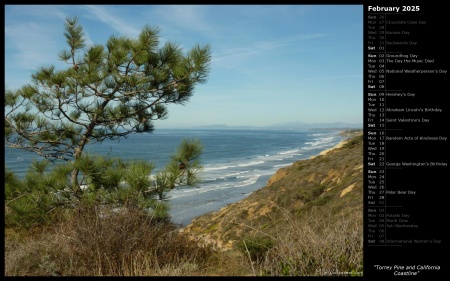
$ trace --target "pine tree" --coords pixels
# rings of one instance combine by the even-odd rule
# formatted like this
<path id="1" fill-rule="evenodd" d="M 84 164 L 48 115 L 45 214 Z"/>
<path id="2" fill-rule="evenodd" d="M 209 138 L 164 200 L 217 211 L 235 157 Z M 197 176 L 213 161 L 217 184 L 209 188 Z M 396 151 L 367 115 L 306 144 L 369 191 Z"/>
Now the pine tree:
<path id="1" fill-rule="evenodd" d="M 160 219 L 168 219 L 168 205 L 163 202 L 166 197 L 166 192 L 178 185 L 196 186 L 201 165 L 199 158 L 202 151 L 202 144 L 196 140 L 184 140 L 164 170 L 156 176 L 153 184 L 150 175 L 154 168 L 153 164 L 142 161 L 130 161 L 83 153 L 86 144 L 107 140 L 118 140 L 134 133 L 151 132 L 154 128 L 153 121 L 167 118 L 167 104 L 185 104 L 193 94 L 195 85 L 206 82 L 211 58 L 210 46 L 195 46 L 186 53 L 176 44 L 168 42 L 159 48 L 158 29 L 145 26 L 137 39 L 111 36 L 105 45 L 87 46 L 83 29 L 76 17 L 66 19 L 64 35 L 69 47 L 58 54 L 60 60 L 67 64 L 67 68 L 58 71 L 54 66 L 42 67 L 31 76 L 33 82 L 14 91 L 5 89 L 5 142 L 10 147 L 35 152 L 45 159 L 41 162 L 33 162 L 23 180 L 18 179 L 13 173 L 6 169 L 5 188 L 6 218 L 9 224 L 27 226 L 51 221 L 60 210 L 83 205 L 151 209 L 154 216 Z M 50 172 L 45 171 L 49 166 L 48 160 L 55 162 L 62 160 L 66 164 L 59 164 Z"/>
<path id="2" fill-rule="evenodd" d="M 53 66 L 42 67 L 32 75 L 32 82 L 14 91 L 5 88 L 5 142 L 10 147 L 34 152 L 51 161 L 62 160 L 74 164 L 70 177 L 71 188 L 80 189 L 78 178 L 80 171 L 75 164 L 82 154 L 86 144 L 105 141 L 105 139 L 118 140 L 133 133 L 151 132 L 154 128 L 153 121 L 167 118 L 167 104 L 185 104 L 193 94 L 195 85 L 206 82 L 208 76 L 211 57 L 211 49 L 209 45 L 202 46 L 196 45 L 186 53 L 176 44 L 168 42 L 159 48 L 159 29 L 145 26 L 137 38 L 111 36 L 105 46 L 98 44 L 87 46 L 83 29 L 76 18 L 66 18 L 64 35 L 69 48 L 58 53 L 59 59 L 68 64 L 66 69 L 58 70 Z M 190 175 L 186 169 L 185 178 L 189 179 Z"/>

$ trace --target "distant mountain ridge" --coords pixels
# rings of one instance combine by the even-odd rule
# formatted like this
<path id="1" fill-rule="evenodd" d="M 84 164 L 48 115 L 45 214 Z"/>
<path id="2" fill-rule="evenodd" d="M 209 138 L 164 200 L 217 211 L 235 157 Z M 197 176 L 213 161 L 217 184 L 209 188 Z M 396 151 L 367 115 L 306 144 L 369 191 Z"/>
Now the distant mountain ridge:
<path id="1" fill-rule="evenodd" d="M 286 123 L 281 123 L 268 126 L 230 126 L 225 124 L 221 124 L 198 126 L 193 126 L 189 128 L 204 129 L 232 129 L 236 130 L 240 129 L 245 130 L 286 130 L 309 129 L 341 129 L 358 128 L 363 129 L 363 123 L 347 123 L 343 122 L 323 123 L 316 123 L 294 122 L 288 122 Z"/>
<path id="2" fill-rule="evenodd" d="M 280 128 L 299 129 L 303 129 L 324 128 L 334 128 L 338 129 L 355 128 L 363 128 L 363 124 L 361 123 L 347 123 L 343 122 L 323 123 L 316 123 L 294 122 L 289 122 L 287 123 L 282 123 L 269 126 L 266 128 L 275 128 L 279 129 Z"/>

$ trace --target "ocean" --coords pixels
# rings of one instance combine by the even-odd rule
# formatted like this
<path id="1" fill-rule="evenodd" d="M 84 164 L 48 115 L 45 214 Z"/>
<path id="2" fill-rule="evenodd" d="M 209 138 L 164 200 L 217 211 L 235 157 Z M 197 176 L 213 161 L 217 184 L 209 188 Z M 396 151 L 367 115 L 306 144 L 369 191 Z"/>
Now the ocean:
<path id="1" fill-rule="evenodd" d="M 264 187 L 271 176 L 280 168 L 289 165 L 298 160 L 306 159 L 336 145 L 343 139 L 337 130 L 228 130 L 198 129 L 155 129 L 152 133 L 134 134 L 119 142 L 106 140 L 100 144 L 88 144 L 85 148 L 86 152 L 97 153 L 114 157 L 121 157 L 125 160 L 139 159 L 148 161 L 156 165 L 154 172 L 164 168 L 169 160 L 169 156 L 175 152 L 182 139 L 199 139 L 204 146 L 203 153 L 201 159 L 204 169 L 200 175 L 201 181 L 199 188 L 187 187 L 178 187 L 169 193 L 170 214 L 174 223 L 184 226 L 190 223 L 194 218 L 210 212 L 214 212 L 227 205 L 241 200 L 254 191 Z M 5 165 L 19 176 L 23 177 L 33 159 L 40 160 L 36 154 L 17 149 L 12 149 L 5 146 Z"/>

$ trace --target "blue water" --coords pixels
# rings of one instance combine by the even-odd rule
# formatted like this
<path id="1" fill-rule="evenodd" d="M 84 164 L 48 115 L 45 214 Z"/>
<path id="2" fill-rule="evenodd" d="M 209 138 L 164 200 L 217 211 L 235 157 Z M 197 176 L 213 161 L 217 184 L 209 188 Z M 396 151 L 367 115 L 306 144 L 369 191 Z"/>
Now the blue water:
<path id="1" fill-rule="evenodd" d="M 334 146 L 343 139 L 336 131 L 322 130 L 215 130 L 181 129 L 157 129 L 151 133 L 130 135 L 127 139 L 123 139 L 119 142 L 106 140 L 101 144 L 87 144 L 85 151 L 121 157 L 126 160 L 137 159 L 146 160 L 156 165 L 155 172 L 163 168 L 169 160 L 169 155 L 175 152 L 182 139 L 187 138 L 200 140 L 204 146 L 203 153 L 201 157 L 204 169 L 200 176 L 202 180 L 199 188 L 191 188 L 181 187 L 170 192 L 170 199 L 172 222 L 186 226 L 196 217 L 212 211 L 217 211 L 228 204 L 236 202 L 246 197 L 252 192 L 265 186 L 268 180 L 279 168 L 289 165 L 298 160 L 305 159 L 317 154 L 326 149 Z M 5 148 L 5 165 L 22 178 L 33 159 L 40 160 L 36 154 L 16 149 Z"/>

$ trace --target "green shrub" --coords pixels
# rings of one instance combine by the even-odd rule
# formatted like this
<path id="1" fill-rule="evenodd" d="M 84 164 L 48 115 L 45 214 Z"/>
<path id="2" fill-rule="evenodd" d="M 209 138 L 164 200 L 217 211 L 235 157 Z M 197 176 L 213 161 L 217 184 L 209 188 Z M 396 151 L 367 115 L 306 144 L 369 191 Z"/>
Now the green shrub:
<path id="1" fill-rule="evenodd" d="M 253 236 L 242 240 L 237 243 L 237 248 L 243 253 L 249 255 L 250 259 L 253 261 L 259 262 L 262 261 L 267 252 L 274 247 L 274 242 L 269 238 Z"/>

